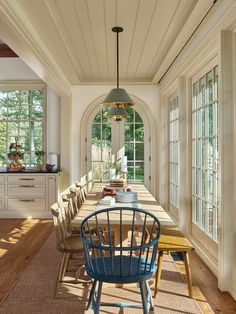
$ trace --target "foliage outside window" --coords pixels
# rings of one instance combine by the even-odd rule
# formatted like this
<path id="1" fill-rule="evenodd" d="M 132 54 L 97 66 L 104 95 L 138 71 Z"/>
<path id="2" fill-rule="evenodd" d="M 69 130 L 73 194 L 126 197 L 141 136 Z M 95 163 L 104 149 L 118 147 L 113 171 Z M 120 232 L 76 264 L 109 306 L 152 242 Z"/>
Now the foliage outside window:
<path id="1" fill-rule="evenodd" d="M 124 127 L 125 137 L 124 135 L 125 147 L 125 155 L 127 156 L 128 164 L 127 162 L 128 174 L 128 182 L 144 182 L 144 125 L 142 119 L 138 113 L 134 109 L 130 108 L 126 108 L 127 112 L 128 112 L 129 118 L 125 119 Z"/>
<path id="2" fill-rule="evenodd" d="M 179 112 L 178 97 L 176 97 L 170 101 L 169 114 L 169 192 L 170 202 L 177 208 L 178 208 L 179 200 Z"/>
<path id="3" fill-rule="evenodd" d="M 219 154 L 218 141 L 218 65 L 193 84 L 192 91 L 192 192 L 193 214 L 192 218 L 194 223 L 200 227 L 203 231 L 216 241 L 218 240 L 218 175 L 219 171 L 218 166 L 218 158 Z"/>
<path id="4" fill-rule="evenodd" d="M 100 181 L 104 174 L 109 179 L 109 170 L 111 167 L 112 163 L 111 140 L 111 132 L 112 134 L 111 125 L 111 119 L 106 117 L 108 114 L 109 108 L 104 108 L 99 112 L 94 119 L 92 126 L 92 165 L 93 181 Z"/>
<path id="5" fill-rule="evenodd" d="M 19 142 L 22 146 L 24 153 L 24 158 L 22 162 L 26 167 L 34 167 L 36 163 L 35 151 L 42 151 L 44 147 L 44 125 L 45 105 L 44 107 L 45 100 L 43 88 L 38 89 L 33 89 L 29 90 L 25 89 L 14 90 L 4 89 L 0 90 L 0 166 L 7 166 L 8 162 L 7 156 L 9 152 L 9 147 L 11 143 L 15 142 L 15 137 L 18 137 Z"/>

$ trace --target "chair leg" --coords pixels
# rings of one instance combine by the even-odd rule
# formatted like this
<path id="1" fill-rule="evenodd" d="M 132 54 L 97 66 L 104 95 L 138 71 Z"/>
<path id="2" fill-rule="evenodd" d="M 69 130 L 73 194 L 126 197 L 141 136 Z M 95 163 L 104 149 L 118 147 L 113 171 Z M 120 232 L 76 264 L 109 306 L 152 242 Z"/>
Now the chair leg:
<path id="1" fill-rule="evenodd" d="M 159 251 L 158 258 L 157 269 L 155 281 L 154 295 L 154 299 L 156 296 L 159 288 L 161 275 L 162 267 L 163 255 L 163 251 Z"/>
<path id="2" fill-rule="evenodd" d="M 65 258 L 64 263 L 63 267 L 64 266 L 62 270 L 61 278 L 60 282 L 61 280 L 62 282 L 64 277 L 69 264 L 70 258 L 70 253 L 65 253 Z"/>
<path id="3" fill-rule="evenodd" d="M 99 314 L 100 305 L 101 295 L 103 282 L 100 282 L 99 280 L 98 289 L 95 305 L 94 303 L 94 314 Z"/>
<path id="4" fill-rule="evenodd" d="M 148 306 L 147 300 L 145 292 L 145 283 L 143 282 L 139 282 L 141 295 L 143 307 L 143 312 L 144 314 L 148 314 L 149 311 Z"/>
<path id="5" fill-rule="evenodd" d="M 97 281 L 98 280 L 94 280 L 93 282 L 92 289 L 91 287 L 88 303 L 86 309 L 87 310 L 89 309 L 92 303 L 93 301 L 94 303 L 94 295 L 96 287 Z"/>
<path id="6" fill-rule="evenodd" d="M 149 306 L 149 310 L 154 310 L 154 304 L 152 296 L 152 294 L 148 281 L 143 282 L 145 283 L 146 292 L 147 294 L 147 298 Z"/>
<path id="7" fill-rule="evenodd" d="M 63 278 L 63 271 L 66 257 L 66 253 L 62 253 L 61 261 L 60 266 L 58 270 L 58 271 L 55 284 L 54 291 L 54 295 L 53 293 L 54 298 L 56 298 L 56 294 L 59 282 L 61 282 Z"/>
<path id="8" fill-rule="evenodd" d="M 189 295 L 190 298 L 193 298 L 192 283 L 191 272 L 189 262 L 189 257 L 188 252 L 183 252 L 184 261 L 185 265 L 186 274 L 188 287 Z"/>

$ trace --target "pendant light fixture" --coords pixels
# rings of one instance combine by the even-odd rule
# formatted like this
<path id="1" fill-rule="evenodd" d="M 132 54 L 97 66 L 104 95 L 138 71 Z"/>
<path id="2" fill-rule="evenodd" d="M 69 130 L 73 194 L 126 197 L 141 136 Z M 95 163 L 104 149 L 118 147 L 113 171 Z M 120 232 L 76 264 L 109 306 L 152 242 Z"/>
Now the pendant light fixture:
<path id="1" fill-rule="evenodd" d="M 117 87 L 111 90 L 110 92 L 105 99 L 103 103 L 105 105 L 108 107 L 112 107 L 110 114 L 109 113 L 108 118 L 119 119 L 118 121 L 123 118 L 127 118 L 129 116 L 128 115 L 124 107 L 128 107 L 134 105 L 134 103 L 128 94 L 125 89 L 119 87 L 119 33 L 124 31 L 122 27 L 113 27 L 111 30 L 117 34 Z"/>

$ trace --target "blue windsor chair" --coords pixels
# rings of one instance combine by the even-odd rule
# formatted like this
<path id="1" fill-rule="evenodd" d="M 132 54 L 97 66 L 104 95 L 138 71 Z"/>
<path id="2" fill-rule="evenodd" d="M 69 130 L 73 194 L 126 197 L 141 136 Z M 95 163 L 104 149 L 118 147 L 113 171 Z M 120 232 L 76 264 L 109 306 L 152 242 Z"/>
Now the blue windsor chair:
<path id="1" fill-rule="evenodd" d="M 158 219 L 150 213 L 142 209 L 125 207 L 114 207 L 96 211 L 84 219 L 81 225 L 81 237 L 85 251 L 86 265 L 86 272 L 93 280 L 93 284 L 91 290 L 87 306 L 87 310 L 92 306 L 95 314 L 99 313 L 100 305 L 104 306 L 125 307 L 138 307 L 143 308 L 143 313 L 146 314 L 154 308 L 151 291 L 147 280 L 154 276 L 157 269 L 156 261 L 156 257 L 160 232 L 160 224 Z M 100 303 L 103 282 L 118 284 L 133 283 L 139 283 L 142 301 L 142 303 Z M 119 220 L 119 243 L 114 243 L 114 234 L 111 225 L 113 219 Z M 124 227 L 123 221 L 128 219 L 132 223 L 128 233 L 128 238 L 125 244 L 122 236 Z M 98 290 L 96 295 L 95 291 L 98 283 Z M 148 229 L 148 237 L 146 231 Z M 94 227 L 96 231 L 94 234 Z"/>

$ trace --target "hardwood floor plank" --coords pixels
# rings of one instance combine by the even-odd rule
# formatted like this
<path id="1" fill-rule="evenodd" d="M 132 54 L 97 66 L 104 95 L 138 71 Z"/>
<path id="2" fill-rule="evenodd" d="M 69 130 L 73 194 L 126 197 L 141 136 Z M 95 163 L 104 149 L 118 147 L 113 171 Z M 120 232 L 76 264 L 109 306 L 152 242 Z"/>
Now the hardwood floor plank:
<path id="1" fill-rule="evenodd" d="M 37 252 L 45 242 L 51 233 L 53 229 L 51 220 L 29 219 L 1 219 L 0 222 L 0 270 L 0 303 L 5 298 L 19 278 Z"/>
<path id="2" fill-rule="evenodd" d="M 219 313 L 226 314 L 236 314 L 236 301 L 231 297 L 229 293 L 225 292 L 221 292 L 217 287 L 217 279 L 214 275 L 195 252 L 190 252 L 190 265 L 192 274 L 193 290 L 193 297 L 198 303 L 200 307 L 205 314 Z M 176 262 L 179 271 L 185 276 L 185 270 L 184 263 L 180 261 Z"/>

